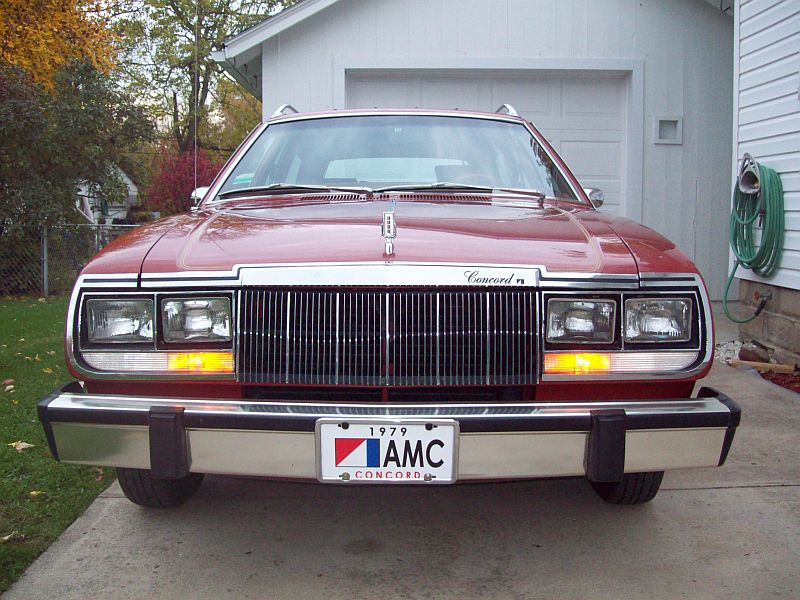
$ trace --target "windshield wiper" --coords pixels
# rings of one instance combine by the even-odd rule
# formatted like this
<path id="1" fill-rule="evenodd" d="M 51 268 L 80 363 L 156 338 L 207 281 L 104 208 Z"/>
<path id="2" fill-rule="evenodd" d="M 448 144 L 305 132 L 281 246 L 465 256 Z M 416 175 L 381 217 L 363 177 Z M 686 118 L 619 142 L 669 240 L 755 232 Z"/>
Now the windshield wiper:
<path id="1" fill-rule="evenodd" d="M 356 186 L 332 186 L 304 184 L 275 183 L 270 185 L 233 189 L 224 191 L 217 194 L 218 198 L 227 198 L 240 195 L 245 196 L 276 193 L 295 192 L 334 192 L 357 193 L 372 194 L 372 188 Z"/>
<path id="2" fill-rule="evenodd" d="M 444 190 L 453 191 L 462 190 L 492 193 L 499 192 L 531 196 L 541 200 L 545 198 L 545 194 L 537 190 L 521 188 L 512 188 L 488 186 L 483 186 L 450 182 L 436 182 L 429 184 L 417 184 L 390 186 L 374 189 L 374 193 L 380 193 L 392 191 L 431 191 Z"/>
<path id="3" fill-rule="evenodd" d="M 428 184 L 418 184 L 396 185 L 375 188 L 373 192 L 380 193 L 394 191 L 419 191 L 442 190 L 464 190 L 490 192 L 494 189 L 490 186 L 483 186 L 450 182 L 436 182 Z"/>

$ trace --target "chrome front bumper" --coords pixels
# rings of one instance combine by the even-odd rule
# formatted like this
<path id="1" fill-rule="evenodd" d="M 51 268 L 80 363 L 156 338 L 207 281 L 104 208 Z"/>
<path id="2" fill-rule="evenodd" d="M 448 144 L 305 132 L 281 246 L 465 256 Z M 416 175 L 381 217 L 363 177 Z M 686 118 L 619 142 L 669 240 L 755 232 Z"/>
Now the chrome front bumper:
<path id="1" fill-rule="evenodd" d="M 585 475 L 595 481 L 618 481 L 623 473 L 723 465 L 741 416 L 737 403 L 712 388 L 702 388 L 697 398 L 635 401 L 502 404 L 338 404 L 235 400 L 208 400 L 127 396 L 84 393 L 78 384 L 69 384 L 39 402 L 39 412 L 53 455 L 62 462 L 147 469 L 164 478 L 180 477 L 189 472 L 306 479 L 316 479 L 315 423 L 325 416 L 345 419 L 372 418 L 456 419 L 459 423 L 458 480 L 552 477 Z"/>

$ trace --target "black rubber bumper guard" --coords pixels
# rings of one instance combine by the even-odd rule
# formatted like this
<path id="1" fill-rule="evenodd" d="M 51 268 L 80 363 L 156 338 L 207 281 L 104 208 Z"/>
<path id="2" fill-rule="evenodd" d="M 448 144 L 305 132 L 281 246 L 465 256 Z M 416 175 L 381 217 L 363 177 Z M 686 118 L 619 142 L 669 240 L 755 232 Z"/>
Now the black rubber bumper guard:
<path id="1" fill-rule="evenodd" d="M 698 398 L 714 398 L 728 408 L 730 414 L 698 415 L 627 415 L 623 409 L 600 409 L 590 412 L 588 420 L 584 417 L 561 417 L 545 420 L 517 419 L 506 421 L 472 419 L 460 421 L 460 432 L 504 431 L 589 431 L 586 464 L 586 476 L 592 482 L 620 482 L 624 474 L 626 432 L 631 430 L 688 427 L 727 427 L 718 465 L 723 465 L 728 455 L 737 428 L 741 419 L 741 410 L 738 404 L 722 392 L 710 387 L 702 387 L 698 393 Z M 129 413 L 117 410 L 112 414 L 101 412 L 92 414 L 92 423 L 120 424 L 145 426 L 149 427 L 150 463 L 154 477 L 162 479 L 179 479 L 189 474 L 190 465 L 186 427 L 300 431 L 314 431 L 316 417 L 299 417 L 276 419 L 255 414 L 244 417 L 208 417 L 185 414 L 183 407 L 152 407 L 149 412 Z M 86 415 L 78 411 L 52 410 L 49 403 L 63 393 L 83 394 L 83 389 L 76 381 L 56 390 L 38 403 L 38 414 L 44 428 L 52 454 L 59 459 L 51 422 L 86 422 Z"/>

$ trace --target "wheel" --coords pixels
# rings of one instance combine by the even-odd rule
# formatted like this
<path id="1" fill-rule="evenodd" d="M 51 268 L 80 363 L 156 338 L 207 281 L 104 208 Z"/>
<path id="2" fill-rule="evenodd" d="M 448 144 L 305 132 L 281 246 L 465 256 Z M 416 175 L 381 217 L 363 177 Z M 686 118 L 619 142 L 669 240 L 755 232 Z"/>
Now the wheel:
<path id="1" fill-rule="evenodd" d="M 655 497 L 660 487 L 665 472 L 657 472 L 633 473 L 625 474 L 622 481 L 613 483 L 601 482 L 591 482 L 596 493 L 607 503 L 623 505 L 632 505 L 646 503 Z"/>
<path id="2" fill-rule="evenodd" d="M 187 501 L 199 488 L 204 478 L 203 474 L 190 474 L 186 477 L 179 479 L 169 480 L 153 478 L 150 471 L 145 469 L 117 468 L 116 472 L 119 483 L 126 497 L 132 502 L 142 506 L 154 508 L 167 508 L 176 507 Z"/>

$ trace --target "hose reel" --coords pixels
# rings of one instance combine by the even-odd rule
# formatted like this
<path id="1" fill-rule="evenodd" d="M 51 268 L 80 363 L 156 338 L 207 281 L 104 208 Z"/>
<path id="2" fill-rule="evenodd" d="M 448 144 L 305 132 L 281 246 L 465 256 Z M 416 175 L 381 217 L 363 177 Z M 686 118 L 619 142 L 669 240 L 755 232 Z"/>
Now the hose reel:
<path id="1" fill-rule="evenodd" d="M 744 153 L 733 194 L 733 202 L 729 230 L 729 238 L 730 246 L 735 258 L 735 263 L 726 284 L 723 300 L 723 307 L 726 315 L 733 321 L 740 324 L 749 322 L 756 318 L 764 307 L 766 301 L 762 301 L 753 315 L 749 317 L 739 318 L 732 316 L 728 309 L 727 297 L 736 272 L 739 266 L 752 270 L 757 275 L 764 278 L 773 276 L 778 267 L 783 247 L 785 225 L 783 193 L 782 183 L 777 172 L 756 162 L 750 154 Z M 756 245 L 756 228 L 762 228 L 760 243 Z"/>

